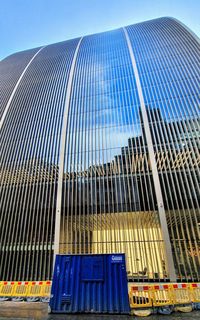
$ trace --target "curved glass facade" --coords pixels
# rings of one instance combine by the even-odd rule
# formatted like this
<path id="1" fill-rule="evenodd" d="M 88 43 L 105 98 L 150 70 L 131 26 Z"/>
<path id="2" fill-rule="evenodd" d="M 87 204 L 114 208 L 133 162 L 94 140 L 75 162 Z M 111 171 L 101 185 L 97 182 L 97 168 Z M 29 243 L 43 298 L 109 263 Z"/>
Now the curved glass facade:
<path id="1" fill-rule="evenodd" d="M 13 55 L 0 62 L 1 110 L 1 163 L 0 276 L 2 280 L 37 280 L 51 278 L 54 251 L 62 253 L 101 253 L 126 252 L 128 278 L 132 281 L 166 281 L 175 277 L 179 280 L 200 280 L 200 93 L 200 41 L 179 22 L 171 18 L 161 18 L 112 31 L 84 37 Z"/>

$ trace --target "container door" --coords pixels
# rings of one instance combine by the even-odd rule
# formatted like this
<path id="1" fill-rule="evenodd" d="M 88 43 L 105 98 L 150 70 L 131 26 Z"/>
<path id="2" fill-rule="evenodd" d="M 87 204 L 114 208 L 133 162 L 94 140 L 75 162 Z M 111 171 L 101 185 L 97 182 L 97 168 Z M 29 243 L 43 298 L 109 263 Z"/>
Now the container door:
<path id="1" fill-rule="evenodd" d="M 80 261 L 79 257 L 73 256 L 66 256 L 57 256 L 56 259 L 54 274 L 53 278 L 52 291 L 52 295 L 50 303 L 52 311 L 58 312 L 62 312 L 66 313 L 71 312 L 74 307 L 74 292 L 76 289 L 77 283 L 79 282 L 77 278 L 80 270 L 77 270 Z"/>

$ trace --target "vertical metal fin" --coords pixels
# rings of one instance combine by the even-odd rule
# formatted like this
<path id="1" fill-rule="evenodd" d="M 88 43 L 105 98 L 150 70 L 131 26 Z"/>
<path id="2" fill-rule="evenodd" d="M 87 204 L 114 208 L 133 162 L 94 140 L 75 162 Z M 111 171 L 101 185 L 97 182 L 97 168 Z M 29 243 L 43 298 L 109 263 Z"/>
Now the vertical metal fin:
<path id="1" fill-rule="evenodd" d="M 167 224 L 161 189 L 155 157 L 150 129 L 148 119 L 146 108 L 145 106 L 143 94 L 141 85 L 138 71 L 134 55 L 130 40 L 126 28 L 123 28 L 127 44 L 129 51 L 132 64 L 134 72 L 137 88 L 139 97 L 141 110 L 144 126 L 145 133 L 149 152 L 149 156 L 151 164 L 154 184 L 156 196 L 161 227 L 163 240 L 164 240 L 166 251 L 166 256 L 168 260 L 168 265 L 170 280 L 172 281 L 176 281 L 176 277 L 175 270 L 172 253 L 171 244 Z"/>
<path id="2" fill-rule="evenodd" d="M 1 129 L 7 113 L 9 109 L 11 103 L 17 89 L 22 79 L 28 68 L 37 55 L 42 51 L 40 50 L 42 50 L 47 46 L 44 46 L 40 48 L 31 59 L 23 71 L 15 86 L 11 95 L 9 99 L 5 109 L 3 113 L 2 117 L 0 121 L 0 131 Z"/>
<path id="3" fill-rule="evenodd" d="M 66 139 L 66 132 L 68 116 L 70 101 L 72 84 L 75 66 L 78 53 L 81 42 L 83 38 L 82 36 L 79 41 L 73 58 L 68 81 L 67 90 L 66 94 L 64 110 L 61 136 L 61 140 L 59 158 L 59 165 L 58 186 L 57 192 L 56 211 L 55 229 L 54 248 L 54 256 L 59 253 L 60 231 L 61 210 L 62 196 L 62 187 L 63 181 L 64 163 L 65 147 Z"/>

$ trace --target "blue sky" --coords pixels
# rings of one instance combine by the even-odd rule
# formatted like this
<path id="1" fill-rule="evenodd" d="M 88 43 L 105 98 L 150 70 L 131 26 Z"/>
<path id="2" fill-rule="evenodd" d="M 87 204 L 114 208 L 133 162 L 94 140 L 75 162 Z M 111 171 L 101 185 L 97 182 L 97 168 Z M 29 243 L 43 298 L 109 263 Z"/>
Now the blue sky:
<path id="1" fill-rule="evenodd" d="M 76 37 L 83 35 L 106 31 L 123 26 L 163 16 L 172 16 L 177 18 L 187 25 L 200 37 L 200 0 L 0 0 L 0 60 L 12 53 L 19 51 Z"/>

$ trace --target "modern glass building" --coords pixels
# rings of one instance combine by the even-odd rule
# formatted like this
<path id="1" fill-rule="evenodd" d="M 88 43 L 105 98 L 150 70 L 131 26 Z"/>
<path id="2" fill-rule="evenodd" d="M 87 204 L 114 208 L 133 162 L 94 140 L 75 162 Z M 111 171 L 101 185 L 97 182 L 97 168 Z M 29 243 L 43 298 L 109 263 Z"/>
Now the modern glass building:
<path id="1" fill-rule="evenodd" d="M 0 97 L 1 133 L 0 156 L 1 171 L 0 218 L 0 280 L 42 280 L 51 278 L 54 254 L 59 252 L 75 254 L 125 252 L 126 256 L 128 278 L 132 281 L 163 281 L 172 280 L 189 281 L 200 280 L 200 40 L 178 20 L 171 18 L 162 18 L 107 32 L 88 36 L 13 54 L 0 62 Z"/>

